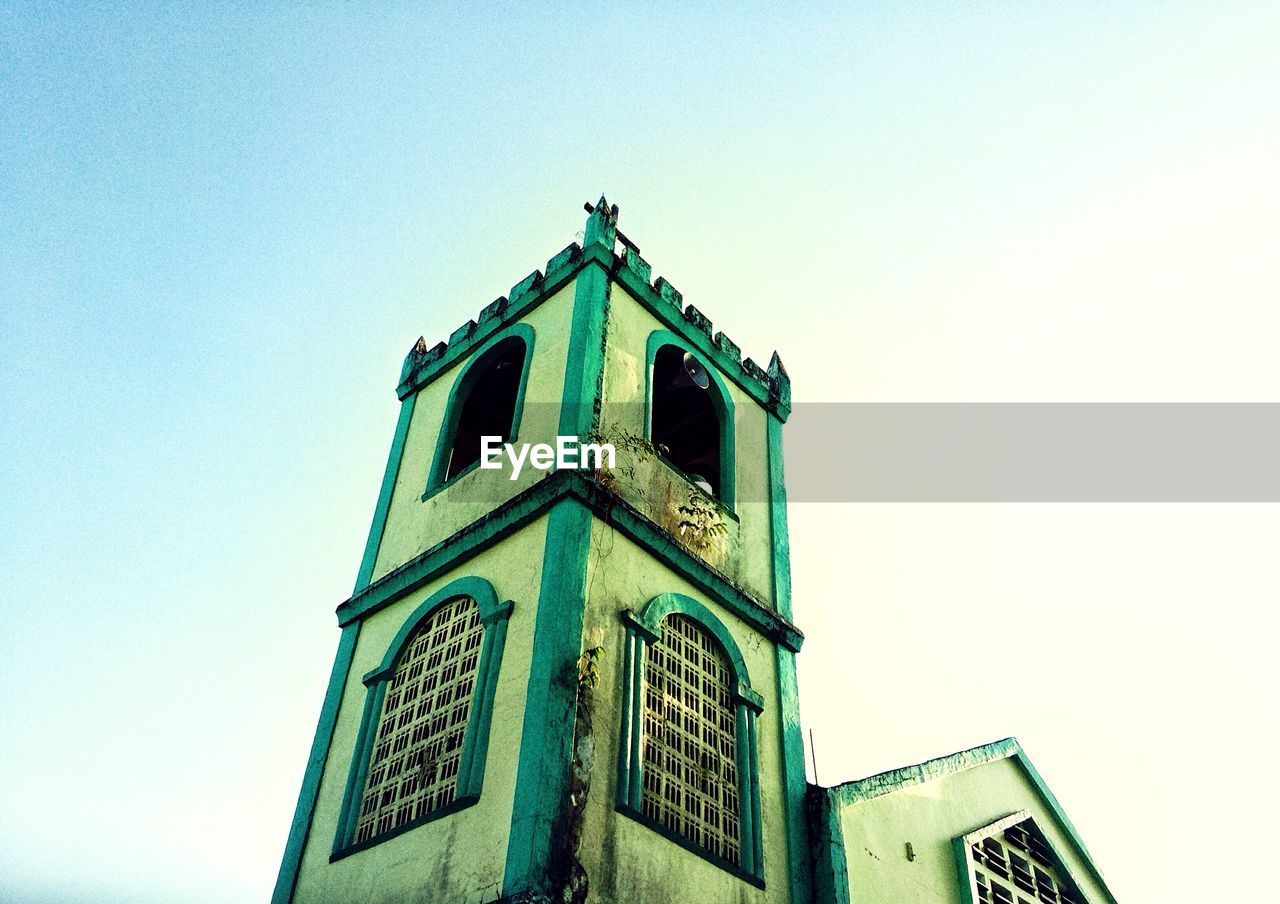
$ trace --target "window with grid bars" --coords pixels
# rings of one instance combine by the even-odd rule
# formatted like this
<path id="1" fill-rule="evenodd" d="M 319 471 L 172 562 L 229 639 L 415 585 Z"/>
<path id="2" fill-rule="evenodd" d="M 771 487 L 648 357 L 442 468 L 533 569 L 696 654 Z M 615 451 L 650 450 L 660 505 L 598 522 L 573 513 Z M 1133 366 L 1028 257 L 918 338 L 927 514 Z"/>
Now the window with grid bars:
<path id="1" fill-rule="evenodd" d="M 405 651 L 388 684 L 377 725 L 355 833 L 356 843 L 374 838 L 453 802 L 484 633 L 475 601 L 464 596 L 441 605 L 407 640 Z"/>
<path id="2" fill-rule="evenodd" d="M 967 854 L 975 896 L 975 904 L 1086 904 L 1086 900 L 1064 876 L 1047 842 L 1030 818 L 969 843 Z"/>
<path id="3" fill-rule="evenodd" d="M 731 698 L 734 675 L 715 638 L 691 618 L 674 612 L 663 621 L 660 640 L 650 647 L 645 669 L 642 808 L 645 816 L 734 866 L 740 864 L 740 811 L 735 708 Z"/>

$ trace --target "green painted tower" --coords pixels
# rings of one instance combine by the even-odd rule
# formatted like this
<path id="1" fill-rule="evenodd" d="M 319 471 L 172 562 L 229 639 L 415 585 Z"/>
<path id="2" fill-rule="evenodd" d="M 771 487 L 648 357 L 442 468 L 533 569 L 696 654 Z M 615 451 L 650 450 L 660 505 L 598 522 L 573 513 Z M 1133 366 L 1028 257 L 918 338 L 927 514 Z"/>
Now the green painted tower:
<path id="1" fill-rule="evenodd" d="M 791 624 L 780 430 L 790 405 L 788 378 L 776 356 L 767 371 L 747 359 L 664 279 L 652 281 L 649 266 L 616 227 L 617 211 L 602 198 L 590 209 L 581 245 L 570 245 L 434 348 L 419 340 L 406 360 L 397 390 L 403 405 L 354 595 L 337 608 L 342 637 L 275 893 L 275 901 L 692 900 L 804 900 L 807 894 L 803 752 L 797 716 L 794 658 L 802 637 Z M 509 472 L 479 468 L 480 435 L 536 444 L 566 436 L 614 441 L 619 456 L 613 468 Z"/>
<path id="2" fill-rule="evenodd" d="M 617 229 L 617 210 L 602 197 L 589 211 L 582 243 L 568 246 L 439 344 L 415 343 L 399 376 L 400 415 L 354 592 L 337 610 L 341 638 L 273 897 L 274 902 L 838 902 L 1015 902 L 1009 864 L 1024 863 L 1017 888 L 1051 904 L 1114 904 L 1081 841 L 1014 741 L 829 789 L 806 785 L 795 664 L 803 637 L 792 622 L 781 430 L 791 411 L 790 381 L 776 353 L 762 369 L 660 277 Z M 554 447 L 559 437 L 614 445 L 617 459 L 588 469 L 488 468 L 480 438 Z"/>

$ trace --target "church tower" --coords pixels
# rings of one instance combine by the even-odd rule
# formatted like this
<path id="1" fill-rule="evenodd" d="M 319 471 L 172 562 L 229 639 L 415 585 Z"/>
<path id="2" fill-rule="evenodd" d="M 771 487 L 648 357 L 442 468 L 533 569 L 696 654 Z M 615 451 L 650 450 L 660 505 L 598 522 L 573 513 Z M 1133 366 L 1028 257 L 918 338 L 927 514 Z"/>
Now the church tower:
<path id="1" fill-rule="evenodd" d="M 792 622 L 781 430 L 790 410 L 790 382 L 776 354 L 763 370 L 662 277 L 655 280 L 635 245 L 617 230 L 618 211 L 602 198 L 589 211 L 581 245 L 573 243 L 434 347 L 420 339 L 406 358 L 397 390 L 402 405 L 354 594 L 337 608 L 341 638 L 273 899 L 277 902 L 391 902 L 596 901 L 803 902 L 811 899 L 803 758 L 794 659 L 803 638 Z M 615 462 L 590 468 L 482 467 L 481 436 L 500 436 L 513 447 L 570 438 L 615 446 Z"/>

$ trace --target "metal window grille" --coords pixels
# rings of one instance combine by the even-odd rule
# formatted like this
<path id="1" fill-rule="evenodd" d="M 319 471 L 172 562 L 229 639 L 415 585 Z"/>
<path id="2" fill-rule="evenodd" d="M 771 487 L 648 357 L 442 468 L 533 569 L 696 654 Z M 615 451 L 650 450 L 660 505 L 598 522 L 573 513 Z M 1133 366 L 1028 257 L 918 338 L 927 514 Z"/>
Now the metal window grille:
<path id="1" fill-rule="evenodd" d="M 740 822 L 735 710 L 731 697 L 733 675 L 715 639 L 692 619 L 673 613 L 663 622 L 660 641 L 649 649 L 644 698 L 643 785 L 643 814 L 691 842 L 735 865 L 740 863 Z"/>
<path id="2" fill-rule="evenodd" d="M 970 845 L 969 853 L 979 904 L 1086 904 L 1071 886 L 1064 883 L 1050 850 L 1038 828 L 1029 819 L 1005 829 L 1003 836 L 992 836 Z"/>
<path id="3" fill-rule="evenodd" d="M 406 650 L 387 687 L 376 731 L 356 832 L 356 843 L 375 837 L 453 802 L 484 630 L 474 601 L 464 597 L 444 604 L 408 640 Z"/>

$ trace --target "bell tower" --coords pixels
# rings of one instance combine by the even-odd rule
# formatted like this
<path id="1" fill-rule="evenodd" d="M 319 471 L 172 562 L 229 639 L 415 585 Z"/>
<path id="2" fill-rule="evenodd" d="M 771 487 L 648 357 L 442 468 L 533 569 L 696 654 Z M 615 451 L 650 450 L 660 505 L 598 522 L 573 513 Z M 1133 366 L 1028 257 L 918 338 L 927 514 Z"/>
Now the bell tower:
<path id="1" fill-rule="evenodd" d="M 790 411 L 790 381 L 776 353 L 764 370 L 661 277 L 617 228 L 618 210 L 602 197 L 588 211 L 582 244 L 571 244 L 438 344 L 418 340 L 406 358 L 397 389 L 402 406 L 355 589 L 337 611 L 341 637 L 273 898 L 274 902 L 703 901 L 809 901 L 803 756 L 794 659 L 803 638 L 792 622 L 781 429 Z M 614 446 L 614 462 L 588 469 L 489 469 L 480 459 L 484 435 L 512 444 L 555 444 L 559 436 Z"/>

